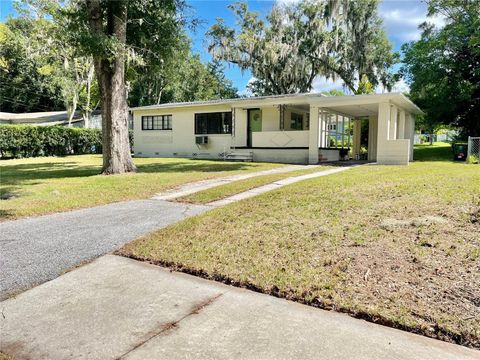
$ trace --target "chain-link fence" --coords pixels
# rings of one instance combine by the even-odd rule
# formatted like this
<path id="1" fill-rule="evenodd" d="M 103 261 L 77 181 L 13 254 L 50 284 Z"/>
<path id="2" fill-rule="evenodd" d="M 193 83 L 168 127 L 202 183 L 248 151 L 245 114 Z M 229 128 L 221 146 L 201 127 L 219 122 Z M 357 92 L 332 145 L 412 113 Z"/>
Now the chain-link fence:
<path id="1" fill-rule="evenodd" d="M 468 140 L 468 149 L 467 162 L 476 164 L 480 164 L 480 137 L 469 137 Z"/>

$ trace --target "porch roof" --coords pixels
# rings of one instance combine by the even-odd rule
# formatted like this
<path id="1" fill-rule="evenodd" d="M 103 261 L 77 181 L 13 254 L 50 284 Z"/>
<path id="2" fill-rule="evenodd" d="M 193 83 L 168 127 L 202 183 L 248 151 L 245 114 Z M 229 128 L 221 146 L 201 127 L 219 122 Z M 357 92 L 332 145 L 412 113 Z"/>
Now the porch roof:
<path id="1" fill-rule="evenodd" d="M 131 108 L 130 111 L 162 109 L 170 109 L 174 108 L 223 105 L 234 107 L 250 108 L 254 107 L 285 104 L 307 104 L 324 108 L 350 116 L 355 117 L 372 115 L 377 113 L 379 103 L 388 101 L 414 114 L 422 114 L 423 112 L 410 100 L 401 93 L 393 93 L 362 95 L 331 96 L 327 96 L 317 93 L 300 93 L 302 94 L 281 95 L 228 99 L 223 99 L 203 101 L 169 103 L 137 107 Z"/>

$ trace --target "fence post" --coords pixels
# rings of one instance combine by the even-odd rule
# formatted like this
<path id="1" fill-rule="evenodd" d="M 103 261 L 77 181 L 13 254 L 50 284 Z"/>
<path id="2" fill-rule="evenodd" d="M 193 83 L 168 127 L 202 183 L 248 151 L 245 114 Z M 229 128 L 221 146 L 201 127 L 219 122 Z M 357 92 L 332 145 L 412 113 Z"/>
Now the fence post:
<path id="1" fill-rule="evenodd" d="M 468 136 L 467 147 L 467 162 L 470 155 L 472 151 L 473 153 L 471 138 L 471 136 Z"/>

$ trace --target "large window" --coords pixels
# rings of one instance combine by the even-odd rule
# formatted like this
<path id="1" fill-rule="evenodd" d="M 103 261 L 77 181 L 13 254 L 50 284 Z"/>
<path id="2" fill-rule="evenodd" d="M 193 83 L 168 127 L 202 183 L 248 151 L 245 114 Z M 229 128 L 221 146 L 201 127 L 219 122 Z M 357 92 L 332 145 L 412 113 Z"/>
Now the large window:
<path id="1" fill-rule="evenodd" d="M 294 130 L 303 130 L 303 115 L 301 114 L 291 112 L 291 129 Z"/>
<path id="2" fill-rule="evenodd" d="M 214 113 L 195 113 L 195 134 L 232 134 L 232 112 L 216 112 Z"/>
<path id="3" fill-rule="evenodd" d="M 142 130 L 172 130 L 172 115 L 160 115 L 158 116 L 142 116 Z"/>

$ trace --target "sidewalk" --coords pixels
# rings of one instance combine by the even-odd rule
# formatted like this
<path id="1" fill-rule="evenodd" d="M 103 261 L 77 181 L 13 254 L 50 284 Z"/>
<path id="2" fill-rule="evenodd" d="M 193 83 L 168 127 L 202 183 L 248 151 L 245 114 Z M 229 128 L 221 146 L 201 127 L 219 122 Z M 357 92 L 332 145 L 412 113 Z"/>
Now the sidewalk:
<path id="1" fill-rule="evenodd" d="M 26 358 L 45 359 L 261 359 L 398 359 L 444 360 L 479 359 L 480 352 L 474 350 L 355 319 L 343 314 L 321 310 L 285 300 L 206 280 L 122 257 L 107 255 L 62 276 L 1 303 L 0 330 L 0 350 L 18 359 Z"/>

